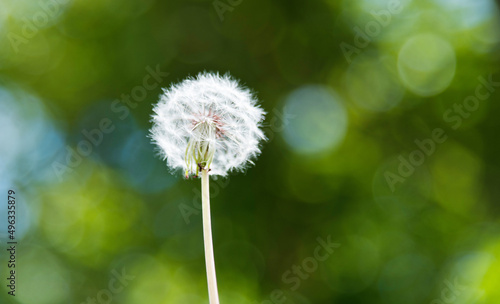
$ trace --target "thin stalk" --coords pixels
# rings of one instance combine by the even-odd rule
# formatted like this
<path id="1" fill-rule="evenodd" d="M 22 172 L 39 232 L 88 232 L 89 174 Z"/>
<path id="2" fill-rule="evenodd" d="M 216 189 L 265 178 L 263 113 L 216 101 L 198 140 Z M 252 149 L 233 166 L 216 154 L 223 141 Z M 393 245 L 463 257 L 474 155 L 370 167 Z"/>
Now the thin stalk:
<path id="1" fill-rule="evenodd" d="M 202 203 L 203 225 L 204 245 L 206 266 L 208 286 L 209 296 L 209 304 L 219 304 L 219 299 L 217 287 L 216 273 L 214 257 L 211 223 L 210 206 L 209 181 L 208 169 L 203 169 L 201 178 L 202 186 Z"/>

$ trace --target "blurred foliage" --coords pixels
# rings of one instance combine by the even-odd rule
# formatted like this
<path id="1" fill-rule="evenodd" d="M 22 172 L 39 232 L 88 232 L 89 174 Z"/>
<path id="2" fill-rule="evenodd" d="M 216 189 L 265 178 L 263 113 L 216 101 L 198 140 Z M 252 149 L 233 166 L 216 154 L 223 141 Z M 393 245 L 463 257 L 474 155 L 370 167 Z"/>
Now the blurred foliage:
<path id="1" fill-rule="evenodd" d="M 162 161 L 157 158 L 147 136 L 152 106 L 165 86 L 204 70 L 229 72 L 255 90 L 268 114 L 264 127 L 269 138 L 258 161 L 246 173 L 211 181 L 215 252 L 221 303 L 271 303 L 277 289 L 285 303 L 498 303 L 500 274 L 500 207 L 500 169 L 498 140 L 500 20 L 498 4 L 490 0 L 343 0 L 286 1 L 120 0 L 0 0 L 0 184 L 3 194 L 13 187 L 17 191 L 19 296 L 9 297 L 4 283 L 0 302 L 30 304 L 84 303 L 90 297 L 121 303 L 208 303 L 202 241 L 199 180 L 183 180 L 181 174 L 172 175 Z M 312 258 L 320 237 L 342 245 L 296 286 L 285 278 L 288 271 Z M 109 284 L 123 269 L 134 278 L 118 292 L 109 293 Z M 2 202 L 0 229 L 3 245 L 7 237 L 6 205 Z M 5 274 L 7 257 L 2 249 L 0 267 Z"/>

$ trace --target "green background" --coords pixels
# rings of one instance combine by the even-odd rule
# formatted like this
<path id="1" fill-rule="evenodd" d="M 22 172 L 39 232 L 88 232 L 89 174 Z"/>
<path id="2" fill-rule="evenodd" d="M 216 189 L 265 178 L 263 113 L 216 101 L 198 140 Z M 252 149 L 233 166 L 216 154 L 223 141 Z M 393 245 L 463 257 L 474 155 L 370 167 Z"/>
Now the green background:
<path id="1" fill-rule="evenodd" d="M 211 181 L 214 246 L 221 303 L 456 303 L 496 303 L 500 301 L 500 227 L 499 222 L 500 174 L 498 125 L 500 14 L 496 3 L 489 0 L 401 0 L 398 5 L 382 0 L 309 1 L 97 0 L 0 1 L 0 188 L 6 200 L 1 203 L 0 303 L 34 304 L 86 303 L 89 297 L 105 303 L 208 303 L 199 202 L 200 180 L 183 180 L 181 171 L 172 175 L 147 138 L 152 108 L 163 88 L 202 71 L 228 72 L 254 90 L 267 114 L 264 129 L 269 140 L 262 145 L 262 154 L 245 173 Z M 7 296 L 7 189 L 16 190 L 17 297 Z M 339 244 L 324 262 L 313 259 L 319 238 Z M 85 133 L 100 128 L 103 120 L 112 129 L 89 147 Z M 150 69 L 169 74 L 158 81 L 147 80 L 152 89 L 141 89 Z M 117 284 L 115 271 L 134 277 L 113 292 L 108 284 Z M 298 275 L 295 266 L 311 270 Z M 120 100 L 132 96 L 129 104 Z"/>

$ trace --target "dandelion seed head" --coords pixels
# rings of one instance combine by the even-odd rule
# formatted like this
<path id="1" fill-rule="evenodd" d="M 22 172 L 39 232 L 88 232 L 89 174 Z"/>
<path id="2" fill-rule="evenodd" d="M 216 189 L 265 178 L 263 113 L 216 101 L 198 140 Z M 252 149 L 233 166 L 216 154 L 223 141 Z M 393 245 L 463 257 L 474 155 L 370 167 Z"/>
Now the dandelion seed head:
<path id="1" fill-rule="evenodd" d="M 210 169 L 210 175 L 226 176 L 230 171 L 242 171 L 260 152 L 259 143 L 265 139 L 261 126 L 265 113 L 257 104 L 257 100 L 249 89 L 242 86 L 234 79 L 228 75 L 221 76 L 217 73 L 208 73 L 204 72 L 193 78 L 189 78 L 164 90 L 153 110 L 152 120 L 153 124 L 150 135 L 154 143 L 158 146 L 160 154 L 167 161 L 167 165 L 175 170 L 180 169 L 184 171 L 187 177 L 192 175 L 197 176 L 201 169 Z"/>

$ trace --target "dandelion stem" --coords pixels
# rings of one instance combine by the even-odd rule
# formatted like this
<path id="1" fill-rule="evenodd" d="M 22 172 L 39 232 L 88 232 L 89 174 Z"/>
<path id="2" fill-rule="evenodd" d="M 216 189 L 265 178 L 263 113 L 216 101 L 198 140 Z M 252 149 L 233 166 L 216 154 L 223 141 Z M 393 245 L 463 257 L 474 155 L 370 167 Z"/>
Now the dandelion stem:
<path id="1" fill-rule="evenodd" d="M 202 182 L 202 202 L 203 224 L 204 245 L 205 253 L 205 257 L 207 276 L 209 295 L 209 304 L 219 304 L 219 300 L 217 288 L 216 271 L 215 266 L 213 246 L 211 222 L 210 207 L 209 180 L 208 169 L 204 168 L 202 171 L 201 184 Z"/>

